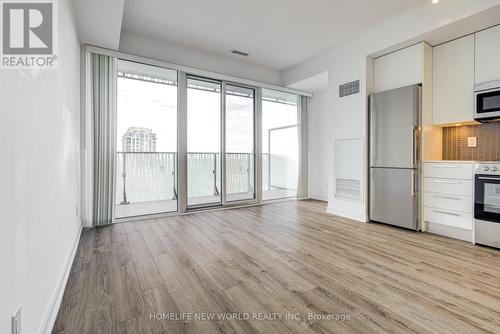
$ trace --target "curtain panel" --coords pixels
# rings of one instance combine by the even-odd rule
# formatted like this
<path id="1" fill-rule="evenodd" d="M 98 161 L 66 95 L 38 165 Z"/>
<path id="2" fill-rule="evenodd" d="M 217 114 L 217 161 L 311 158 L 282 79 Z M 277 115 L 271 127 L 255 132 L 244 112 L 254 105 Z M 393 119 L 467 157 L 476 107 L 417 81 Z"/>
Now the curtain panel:
<path id="1" fill-rule="evenodd" d="M 86 55 L 86 77 L 87 81 L 86 86 L 86 116 L 91 118 L 89 133 L 91 137 L 91 190 L 92 194 L 91 205 L 91 222 L 92 226 L 106 225 L 112 223 L 114 207 L 116 153 L 116 86 L 117 58 L 89 52 Z"/>
<path id="2" fill-rule="evenodd" d="M 299 167 L 298 172 L 299 176 L 297 192 L 297 198 L 303 199 L 309 197 L 308 174 L 309 161 L 308 159 L 309 155 L 308 144 L 308 97 L 304 96 L 300 96 L 299 99 L 300 101 L 298 111 L 298 119 L 299 161 Z"/>

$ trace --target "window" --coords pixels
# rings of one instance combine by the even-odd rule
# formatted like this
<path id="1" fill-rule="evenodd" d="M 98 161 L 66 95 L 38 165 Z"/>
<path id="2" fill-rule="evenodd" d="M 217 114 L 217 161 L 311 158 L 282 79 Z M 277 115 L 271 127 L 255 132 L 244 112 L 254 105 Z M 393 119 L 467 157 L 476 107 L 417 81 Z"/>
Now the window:
<path id="1" fill-rule="evenodd" d="M 118 67 L 117 90 L 117 147 L 116 200 L 115 217 L 119 218 L 177 211 L 177 71 L 125 61 L 119 61 Z"/>
<path id="2" fill-rule="evenodd" d="M 262 179 L 263 199 L 265 200 L 292 197 L 296 196 L 298 181 L 298 143 L 299 145 L 297 120 L 298 112 L 298 99 L 297 95 L 265 89 L 263 89 L 262 108 Z"/>
<path id="3" fill-rule="evenodd" d="M 172 212 L 212 207 L 230 205 L 234 203 L 256 203 L 258 198 L 265 200 L 292 197 L 296 197 L 298 182 L 298 95 L 262 88 L 262 115 L 256 115 L 257 97 L 261 93 L 258 88 L 195 76 L 159 67 L 121 60 L 118 63 L 117 92 L 117 150 L 115 219 Z M 256 131 L 262 128 L 262 157 L 262 169 L 257 169 L 255 152 L 257 151 Z M 256 186 L 256 179 L 262 180 L 262 190 Z M 184 102 L 178 107 L 178 95 Z M 178 142 L 181 151 L 183 155 L 178 155 Z M 178 87 L 185 87 L 183 91 L 178 91 Z M 184 81 L 178 86 L 179 78 Z M 263 123 L 257 124 L 258 118 Z"/>
<path id="4" fill-rule="evenodd" d="M 221 193 L 221 129 L 220 125 L 221 119 L 221 94 L 222 86 L 221 82 L 192 78 L 188 78 L 187 83 L 187 182 L 188 207 L 220 205 L 222 200 Z"/>

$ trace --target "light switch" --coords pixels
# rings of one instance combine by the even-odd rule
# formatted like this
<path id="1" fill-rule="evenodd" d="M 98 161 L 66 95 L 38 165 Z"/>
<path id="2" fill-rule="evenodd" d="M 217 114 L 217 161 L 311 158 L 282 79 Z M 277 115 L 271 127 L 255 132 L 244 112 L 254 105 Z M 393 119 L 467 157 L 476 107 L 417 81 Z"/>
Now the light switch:
<path id="1" fill-rule="evenodd" d="M 468 137 L 468 147 L 477 147 L 477 137 Z"/>

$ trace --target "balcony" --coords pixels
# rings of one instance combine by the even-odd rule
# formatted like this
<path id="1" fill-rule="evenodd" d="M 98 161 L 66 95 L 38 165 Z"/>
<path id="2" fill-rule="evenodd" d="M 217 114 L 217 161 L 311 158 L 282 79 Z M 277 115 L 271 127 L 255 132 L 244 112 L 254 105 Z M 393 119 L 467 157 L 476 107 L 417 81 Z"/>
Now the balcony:
<path id="1" fill-rule="evenodd" d="M 115 217 L 119 218 L 177 211 L 178 188 L 177 183 L 177 153 L 171 152 L 117 152 L 117 168 Z M 194 206 L 209 203 L 220 203 L 221 165 L 219 153 L 194 152 L 187 155 L 188 173 L 188 187 L 189 205 Z M 226 176 L 227 200 L 234 201 L 253 198 L 254 191 L 253 154 L 243 153 L 226 153 Z M 286 187 L 273 185 L 273 179 L 268 171 L 274 171 L 273 166 L 281 166 L 283 157 L 276 155 L 263 154 L 262 159 L 263 196 L 263 200 L 290 197 L 297 195 L 293 185 Z"/>

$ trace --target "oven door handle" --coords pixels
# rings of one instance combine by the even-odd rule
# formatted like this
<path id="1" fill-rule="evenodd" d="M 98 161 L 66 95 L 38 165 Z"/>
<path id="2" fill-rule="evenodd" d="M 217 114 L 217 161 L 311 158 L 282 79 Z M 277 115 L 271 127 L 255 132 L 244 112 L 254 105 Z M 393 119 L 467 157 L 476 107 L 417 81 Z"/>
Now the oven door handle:
<path id="1" fill-rule="evenodd" d="M 500 181 L 500 177 L 478 177 L 478 179 L 487 180 L 491 180 Z"/>

